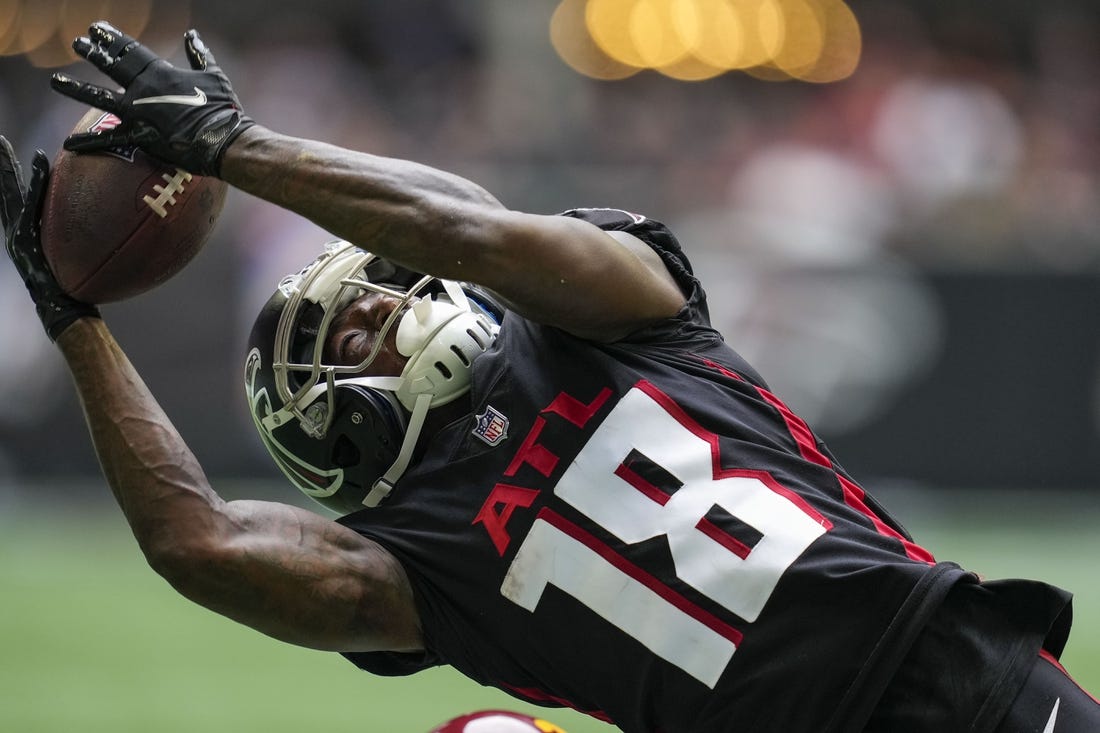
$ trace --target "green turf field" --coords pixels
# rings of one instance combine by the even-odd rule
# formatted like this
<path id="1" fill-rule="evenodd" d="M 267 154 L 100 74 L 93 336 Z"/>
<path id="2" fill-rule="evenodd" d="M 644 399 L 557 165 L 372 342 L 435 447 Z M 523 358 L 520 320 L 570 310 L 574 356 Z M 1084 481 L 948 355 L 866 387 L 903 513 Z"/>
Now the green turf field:
<path id="1" fill-rule="evenodd" d="M 538 711 L 444 670 L 396 680 L 371 677 L 336 656 L 282 645 L 188 603 L 148 570 L 119 515 L 98 509 L 59 517 L 41 507 L 0 507 L 0 727 L 4 733 L 216 733 L 324 731 L 328 733 L 424 733 L 434 724 L 463 711 L 491 707 Z M 1028 502 L 993 514 L 979 506 L 949 515 L 924 507 L 910 512 L 909 528 L 941 558 L 955 558 L 992 577 L 1016 575 L 1048 579 L 1076 591 L 1076 626 L 1066 660 L 1071 672 L 1094 691 L 1100 688 L 1100 512 L 1075 500 L 1037 514 Z M 575 713 L 554 712 L 548 716 L 572 733 L 608 733 L 614 729 Z M 1046 527 L 1034 529 L 1037 515 Z"/>

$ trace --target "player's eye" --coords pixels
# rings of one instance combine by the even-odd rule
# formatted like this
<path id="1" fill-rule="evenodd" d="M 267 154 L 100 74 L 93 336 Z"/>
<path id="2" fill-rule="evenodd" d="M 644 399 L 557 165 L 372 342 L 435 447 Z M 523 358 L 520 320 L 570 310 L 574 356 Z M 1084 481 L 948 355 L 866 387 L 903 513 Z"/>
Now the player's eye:
<path id="1" fill-rule="evenodd" d="M 353 358 L 353 354 L 351 348 L 356 338 L 363 335 L 363 332 L 358 330 L 349 330 L 345 335 L 341 337 L 337 350 L 337 354 L 343 364 L 348 365 L 352 365 L 358 363 L 359 359 Z"/>

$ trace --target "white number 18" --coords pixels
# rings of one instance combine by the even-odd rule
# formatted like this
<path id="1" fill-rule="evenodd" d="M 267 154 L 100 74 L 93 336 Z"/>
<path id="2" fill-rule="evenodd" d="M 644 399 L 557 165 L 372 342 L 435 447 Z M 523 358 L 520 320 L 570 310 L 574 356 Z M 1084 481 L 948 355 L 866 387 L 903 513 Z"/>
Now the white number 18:
<path id="1" fill-rule="evenodd" d="M 702 429 L 663 393 L 647 383 L 640 383 L 618 402 L 562 476 L 553 492 L 623 543 L 631 545 L 660 536 L 666 536 L 678 579 L 750 624 L 757 619 L 783 574 L 831 525 L 801 499 L 762 472 L 719 468 L 716 436 Z M 741 633 L 641 567 L 629 561 L 602 540 L 552 510 L 544 509 L 521 545 L 501 586 L 502 595 L 534 612 L 548 582 L 568 594 L 660 656 L 713 688 L 741 642 Z M 748 530 L 748 541 L 730 534 L 707 516 L 730 516 Z M 652 476 L 667 477 L 667 487 L 654 484 Z M 633 470 L 643 464 L 651 470 Z"/>

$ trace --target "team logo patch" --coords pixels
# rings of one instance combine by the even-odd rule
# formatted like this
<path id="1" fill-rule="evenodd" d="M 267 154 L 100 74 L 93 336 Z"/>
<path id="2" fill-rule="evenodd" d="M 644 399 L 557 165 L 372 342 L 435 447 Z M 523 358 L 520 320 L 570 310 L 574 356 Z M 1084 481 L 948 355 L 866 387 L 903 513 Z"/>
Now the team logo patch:
<path id="1" fill-rule="evenodd" d="M 121 124 L 121 119 L 114 114 L 105 112 L 86 130 L 90 133 L 103 133 L 114 129 Z M 106 149 L 101 152 L 115 156 L 132 163 L 138 146 L 116 146 Z"/>
<path id="2" fill-rule="evenodd" d="M 495 446 L 502 442 L 507 436 L 509 421 L 507 417 L 493 407 L 487 405 L 486 410 L 483 414 L 475 416 L 476 423 L 472 433 L 490 446 Z"/>

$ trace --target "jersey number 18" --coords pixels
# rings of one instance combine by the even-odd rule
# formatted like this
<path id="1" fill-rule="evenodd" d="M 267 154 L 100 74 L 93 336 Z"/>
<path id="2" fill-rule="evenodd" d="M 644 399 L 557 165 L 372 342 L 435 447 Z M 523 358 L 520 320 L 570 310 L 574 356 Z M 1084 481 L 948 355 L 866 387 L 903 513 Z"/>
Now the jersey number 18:
<path id="1" fill-rule="evenodd" d="M 627 546 L 662 536 L 667 540 L 678 579 L 750 624 L 757 619 L 783 574 L 815 540 L 832 525 L 794 493 L 777 484 L 767 472 L 720 468 L 717 437 L 697 424 L 664 393 L 644 381 L 629 391 L 612 409 L 556 485 L 553 493 Z M 533 612 L 548 583 L 565 592 L 658 655 L 713 688 L 741 642 L 742 633 L 562 514 L 544 507 L 520 546 L 501 587 L 502 595 Z"/>

